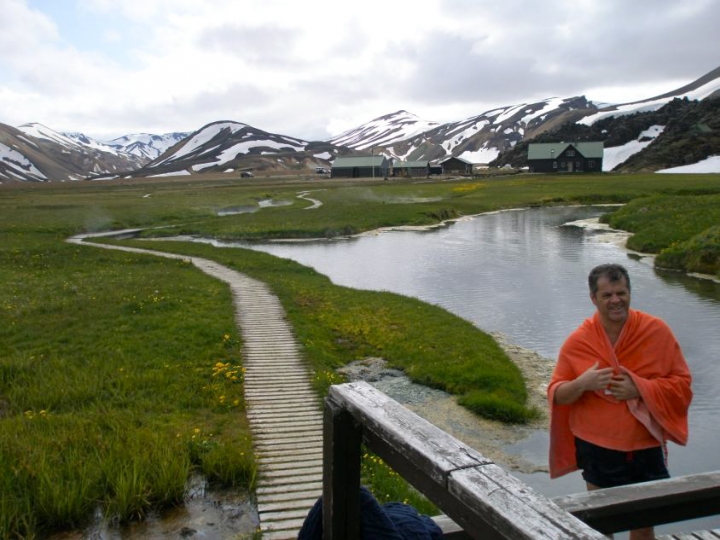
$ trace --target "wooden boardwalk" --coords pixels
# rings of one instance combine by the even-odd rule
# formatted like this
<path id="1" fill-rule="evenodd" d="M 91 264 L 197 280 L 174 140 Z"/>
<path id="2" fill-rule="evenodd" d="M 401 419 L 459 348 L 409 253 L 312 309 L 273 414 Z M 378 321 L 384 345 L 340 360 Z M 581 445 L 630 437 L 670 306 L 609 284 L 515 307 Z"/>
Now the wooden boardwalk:
<path id="1" fill-rule="evenodd" d="M 279 301 L 263 283 L 238 275 L 234 280 L 237 284 L 231 285 L 235 299 L 237 320 L 243 337 L 243 364 L 245 368 L 245 391 L 247 410 L 259 465 L 257 503 L 264 540 L 294 539 L 310 509 L 322 492 L 322 478 L 323 426 L 320 402 L 310 385 L 310 375 L 303 362 L 296 342 Z"/>
<path id="2" fill-rule="evenodd" d="M 205 273 L 227 283 L 230 287 L 234 302 L 236 321 L 243 340 L 243 364 L 246 370 L 244 383 L 247 413 L 258 463 L 258 476 L 256 490 L 258 512 L 264 540 L 286 540 L 295 539 L 310 509 L 322 492 L 323 421 L 321 404 L 310 384 L 310 375 L 300 354 L 298 346 L 279 301 L 265 284 L 211 260 L 151 250 L 104 244 L 91 244 L 97 247 L 147 254 L 189 261 Z M 82 244 L 85 236 L 71 238 L 69 242 Z"/>

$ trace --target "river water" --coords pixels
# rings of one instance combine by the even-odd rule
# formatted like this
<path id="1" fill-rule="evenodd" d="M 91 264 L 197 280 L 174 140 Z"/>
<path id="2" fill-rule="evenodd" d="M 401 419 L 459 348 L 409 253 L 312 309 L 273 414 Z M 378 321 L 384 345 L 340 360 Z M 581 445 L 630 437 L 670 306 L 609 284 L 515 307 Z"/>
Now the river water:
<path id="1" fill-rule="evenodd" d="M 661 317 L 674 329 L 694 376 L 694 399 L 690 412 L 690 440 L 686 448 L 670 444 L 670 469 L 673 476 L 720 470 L 720 424 L 717 420 L 720 408 L 720 283 L 654 269 L 652 258 L 628 252 L 615 235 L 582 226 L 581 220 L 594 219 L 608 210 L 601 207 L 557 207 L 508 211 L 485 214 L 426 231 L 400 230 L 380 232 L 347 239 L 328 241 L 239 244 L 296 261 L 329 276 L 334 283 L 352 288 L 391 291 L 434 303 L 470 321 L 485 331 L 497 331 L 506 335 L 510 341 L 554 359 L 567 335 L 585 318 L 595 312 L 587 291 L 587 274 L 594 265 L 617 261 L 628 268 L 632 281 L 632 307 Z M 550 496 L 585 490 L 579 472 L 551 482 L 546 473 L 517 475 L 535 489 Z M 536 463 L 547 463 L 547 433 L 538 432 L 509 449 Z M 719 520 L 698 522 L 704 527 L 720 527 Z M 658 530 L 689 530 L 687 523 Z"/>

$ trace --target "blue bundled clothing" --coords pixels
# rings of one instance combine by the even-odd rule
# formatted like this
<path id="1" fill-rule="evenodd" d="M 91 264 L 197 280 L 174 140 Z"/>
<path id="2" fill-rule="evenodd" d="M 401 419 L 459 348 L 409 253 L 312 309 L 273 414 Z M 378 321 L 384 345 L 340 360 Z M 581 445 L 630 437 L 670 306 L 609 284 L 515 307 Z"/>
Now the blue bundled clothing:
<path id="1" fill-rule="evenodd" d="M 442 531 L 430 517 L 419 514 L 415 508 L 406 504 L 395 502 L 386 503 L 381 505 L 365 487 L 361 487 L 359 495 L 360 499 L 360 540 L 443 540 Z M 320 497 L 308 514 L 299 535 L 297 540 L 323 540 L 322 521 L 322 497 Z"/>

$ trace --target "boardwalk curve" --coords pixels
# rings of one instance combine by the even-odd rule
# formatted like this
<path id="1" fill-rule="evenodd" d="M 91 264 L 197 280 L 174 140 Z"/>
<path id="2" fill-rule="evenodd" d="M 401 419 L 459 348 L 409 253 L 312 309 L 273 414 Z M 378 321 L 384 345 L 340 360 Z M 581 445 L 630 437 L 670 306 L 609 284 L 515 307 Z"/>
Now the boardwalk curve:
<path id="1" fill-rule="evenodd" d="M 203 272 L 228 284 L 232 294 L 236 320 L 243 342 L 244 388 L 247 414 L 258 464 L 258 477 L 256 491 L 258 513 L 264 540 L 283 540 L 296 538 L 306 515 L 322 492 L 322 409 L 310 383 L 310 376 L 280 302 L 266 284 L 211 260 L 145 249 L 87 242 L 94 235 L 78 235 L 67 240 L 72 243 L 189 261 Z"/>

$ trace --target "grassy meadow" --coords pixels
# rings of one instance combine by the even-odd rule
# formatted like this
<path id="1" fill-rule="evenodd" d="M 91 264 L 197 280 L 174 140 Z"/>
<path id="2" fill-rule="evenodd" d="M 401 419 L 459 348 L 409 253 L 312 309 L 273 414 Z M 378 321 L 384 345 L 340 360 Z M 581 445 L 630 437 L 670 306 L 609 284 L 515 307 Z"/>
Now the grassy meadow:
<path id="1" fill-rule="evenodd" d="M 184 262 L 65 243 L 72 233 L 144 227 L 148 236 L 188 234 L 241 239 L 331 237 L 391 226 L 437 224 L 440 220 L 504 208 L 549 204 L 630 203 L 608 216 L 611 224 L 635 232 L 643 250 L 657 251 L 667 267 L 719 274 L 720 175 L 524 176 L 451 180 L 393 181 L 336 181 L 309 179 L 236 179 L 217 177 L 69 183 L 0 185 L 0 505 L 0 538 L 40 538 L 48 532 L 83 527 L 98 508 L 107 516 L 122 522 L 140 518 L 151 508 L 181 503 L 188 476 L 198 471 L 217 484 L 252 490 L 255 471 L 242 394 L 242 344 L 234 323 L 230 294 L 225 286 Z M 268 283 L 282 302 L 311 367 L 318 396 L 340 379 L 334 368 L 367 356 L 382 356 L 417 381 L 457 394 L 463 404 L 480 415 L 520 423 L 537 414 L 526 406 L 522 375 L 488 335 L 444 310 L 398 295 L 337 287 L 309 268 L 257 252 L 178 242 L 152 242 L 151 248 L 208 257 Z M 375 492 L 382 499 L 414 500 L 389 473 L 377 474 L 391 480 L 376 483 Z M 220 217 L 218 212 L 270 200 L 284 204 Z M 369 481 L 382 468 L 369 458 L 365 474 Z M 296 195 L 303 191 L 323 204 L 316 209 Z"/>

